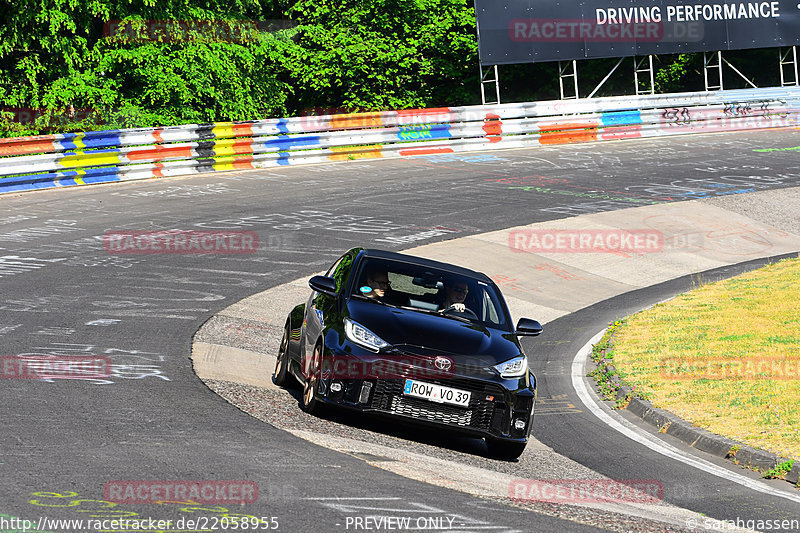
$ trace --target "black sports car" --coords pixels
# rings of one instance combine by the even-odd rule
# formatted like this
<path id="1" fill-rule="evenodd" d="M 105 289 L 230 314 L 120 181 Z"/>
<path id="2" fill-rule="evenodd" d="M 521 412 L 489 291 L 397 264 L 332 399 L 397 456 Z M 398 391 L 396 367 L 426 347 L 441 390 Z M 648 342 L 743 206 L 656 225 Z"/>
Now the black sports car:
<path id="1" fill-rule="evenodd" d="M 536 394 L 535 381 L 517 336 L 539 334 L 543 329 L 537 321 L 521 318 L 514 329 L 509 312 L 498 288 L 485 274 L 439 262 L 392 252 L 357 248 L 347 252 L 322 276 L 315 276 L 308 282 L 313 291 L 307 302 L 294 308 L 288 317 L 272 381 L 283 386 L 291 374 L 303 385 L 302 406 L 310 413 L 325 404 L 396 417 L 416 423 L 427 424 L 485 438 L 491 455 L 513 460 L 523 452 L 531 429 Z"/>

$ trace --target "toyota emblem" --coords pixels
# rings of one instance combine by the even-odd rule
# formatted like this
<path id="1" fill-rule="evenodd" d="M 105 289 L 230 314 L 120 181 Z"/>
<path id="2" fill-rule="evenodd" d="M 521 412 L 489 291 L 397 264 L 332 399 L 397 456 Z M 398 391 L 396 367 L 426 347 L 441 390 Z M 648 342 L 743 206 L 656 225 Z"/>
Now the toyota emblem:
<path id="1" fill-rule="evenodd" d="M 434 360 L 434 365 L 438 370 L 445 371 L 449 370 L 453 362 L 448 358 L 440 356 L 436 356 Z"/>

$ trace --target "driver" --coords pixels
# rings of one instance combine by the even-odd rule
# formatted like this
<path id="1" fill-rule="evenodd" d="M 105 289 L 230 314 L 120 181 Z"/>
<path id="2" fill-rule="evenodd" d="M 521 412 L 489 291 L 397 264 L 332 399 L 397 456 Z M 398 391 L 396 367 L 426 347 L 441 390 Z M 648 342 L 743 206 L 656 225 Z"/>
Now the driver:
<path id="1" fill-rule="evenodd" d="M 452 309 L 463 313 L 466 309 L 464 302 L 469 291 L 467 283 L 464 281 L 456 279 L 445 280 L 443 297 L 442 297 L 439 311 L 443 312 L 448 309 Z"/>

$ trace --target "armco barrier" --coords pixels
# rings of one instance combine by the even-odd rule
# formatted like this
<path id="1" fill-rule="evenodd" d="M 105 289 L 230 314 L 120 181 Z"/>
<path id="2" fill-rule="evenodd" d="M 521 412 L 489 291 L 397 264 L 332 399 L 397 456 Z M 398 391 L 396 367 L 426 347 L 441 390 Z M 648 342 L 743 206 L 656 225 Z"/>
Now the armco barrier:
<path id="1" fill-rule="evenodd" d="M 368 158 L 395 157 L 604 140 L 613 140 L 693 133 L 745 130 L 798 125 L 800 88 L 765 89 L 620 97 L 481 106 L 424 109 L 273 119 L 249 122 L 188 125 L 159 128 L 100 131 L 0 139 L 0 193 L 87 184 L 332 161 Z"/>

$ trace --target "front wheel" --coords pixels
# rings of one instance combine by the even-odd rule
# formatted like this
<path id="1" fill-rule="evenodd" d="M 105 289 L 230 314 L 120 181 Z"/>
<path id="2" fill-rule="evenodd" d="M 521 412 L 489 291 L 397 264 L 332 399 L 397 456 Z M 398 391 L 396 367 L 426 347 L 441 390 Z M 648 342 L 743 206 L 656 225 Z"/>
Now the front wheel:
<path id="1" fill-rule="evenodd" d="M 272 377 L 273 383 L 278 386 L 283 386 L 287 384 L 288 366 L 288 346 L 290 331 L 288 323 L 284 330 L 284 331 L 277 357 L 276 365 Z"/>
<path id="2" fill-rule="evenodd" d="M 321 347 L 318 343 L 314 350 L 308 374 L 305 381 L 302 399 L 302 407 L 304 411 L 310 414 L 318 414 L 321 410 L 321 403 L 317 400 L 316 396 L 318 392 L 319 382 L 320 377 L 319 372 L 321 366 L 322 354 Z"/>
<path id="3" fill-rule="evenodd" d="M 521 456 L 526 446 L 526 443 L 522 443 L 498 439 L 487 437 L 486 440 L 487 447 L 490 455 L 496 458 L 506 460 L 514 460 Z"/>

